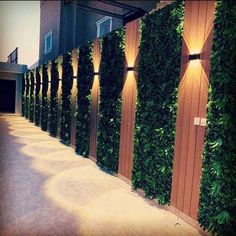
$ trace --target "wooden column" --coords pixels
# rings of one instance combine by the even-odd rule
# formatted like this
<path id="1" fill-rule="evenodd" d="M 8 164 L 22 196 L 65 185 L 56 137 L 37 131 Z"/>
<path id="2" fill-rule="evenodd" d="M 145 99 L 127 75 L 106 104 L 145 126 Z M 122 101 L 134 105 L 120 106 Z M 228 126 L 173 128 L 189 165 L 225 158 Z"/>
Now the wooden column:
<path id="1" fill-rule="evenodd" d="M 126 67 L 131 69 L 125 73 L 125 77 L 122 94 L 122 99 L 121 122 L 120 136 L 119 159 L 119 163 L 118 174 L 130 180 L 131 178 L 133 162 L 134 125 L 135 121 L 135 110 L 137 91 L 137 74 L 136 70 L 138 54 L 138 50 L 140 38 L 139 31 L 139 18 L 133 21 L 126 24 L 125 44 Z"/>
<path id="2" fill-rule="evenodd" d="M 31 76 L 32 72 L 30 71 L 29 70 L 28 75 L 29 86 L 28 99 L 28 118 L 30 122 L 31 112 L 31 83 L 32 85 Z"/>
<path id="3" fill-rule="evenodd" d="M 99 94 L 100 90 L 99 83 L 99 75 L 95 73 L 99 73 L 100 64 L 101 60 L 101 52 L 99 39 L 95 39 L 94 41 L 93 48 L 93 56 L 94 74 L 95 72 L 91 93 L 92 98 L 91 107 L 91 120 L 90 139 L 90 144 L 89 157 L 93 159 L 93 158 L 96 159 L 97 143 L 97 135 L 98 117 L 98 112 L 99 106 L 98 108 L 99 98 Z"/>
<path id="4" fill-rule="evenodd" d="M 48 89 L 47 93 L 48 105 L 48 112 L 49 116 L 48 114 L 47 130 L 50 131 L 50 111 L 51 95 L 51 61 L 49 61 L 47 66 L 48 80 Z"/>
<path id="5" fill-rule="evenodd" d="M 62 107 L 61 109 L 62 95 L 62 68 L 63 56 L 59 56 L 58 59 L 58 74 L 59 78 L 58 93 L 58 121 L 57 120 L 58 127 L 57 136 L 60 140 L 60 133 L 61 117 L 61 111 Z"/>
<path id="6" fill-rule="evenodd" d="M 76 100 L 78 89 L 77 91 L 77 87 L 78 63 L 78 49 L 74 49 L 72 52 L 72 58 L 73 76 L 73 84 L 71 92 L 72 102 L 72 109 L 71 126 L 71 130 L 70 145 L 73 147 L 75 147 L 75 131 L 76 129 L 75 124 L 75 120 L 76 104 Z"/>
<path id="7" fill-rule="evenodd" d="M 197 219 L 199 202 L 199 188 L 202 164 L 201 158 L 204 141 L 205 128 L 204 123 L 206 116 L 208 92 L 208 82 L 210 70 L 210 54 L 211 48 L 215 1 L 185 1 L 184 34 L 182 48 L 181 69 L 178 99 L 178 106 L 176 126 L 176 134 L 174 160 L 171 199 L 171 205 L 194 219 Z M 200 54 L 200 59 L 189 60 L 189 54 Z"/>
<path id="8" fill-rule="evenodd" d="M 24 72 L 23 76 L 24 84 L 23 82 L 24 88 L 22 86 L 23 93 L 22 94 L 23 98 L 22 102 L 25 104 L 22 104 L 22 114 L 25 118 L 25 113 L 26 99 L 26 75 Z"/>
<path id="9" fill-rule="evenodd" d="M 33 84 L 34 88 L 33 87 L 34 94 L 33 92 L 34 98 L 34 109 L 33 114 L 34 112 L 33 117 L 33 122 L 35 122 L 35 109 L 36 105 L 35 107 L 36 101 L 36 69 L 35 69 L 31 72 L 33 73 L 34 81 L 33 80 L 34 86 Z"/>
<path id="10" fill-rule="evenodd" d="M 41 65 L 39 70 L 40 78 L 40 88 L 39 92 L 40 102 L 40 111 L 39 115 L 40 113 L 39 118 L 39 126 L 41 126 L 41 118 L 42 108 L 41 110 L 42 106 L 41 108 L 42 102 L 42 67 Z"/>
<path id="11" fill-rule="evenodd" d="M 26 85 L 25 97 L 27 102 L 25 105 L 25 116 L 28 120 L 29 117 L 29 113 L 30 99 L 30 80 L 29 76 L 30 76 L 28 72 L 27 73 L 25 77 Z"/>

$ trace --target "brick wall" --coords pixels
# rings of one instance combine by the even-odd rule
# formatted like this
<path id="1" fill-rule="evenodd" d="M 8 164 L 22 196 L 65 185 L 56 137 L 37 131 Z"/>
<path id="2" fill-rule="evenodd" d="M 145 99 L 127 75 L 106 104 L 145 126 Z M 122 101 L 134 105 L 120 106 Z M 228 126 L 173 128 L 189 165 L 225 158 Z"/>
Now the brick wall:
<path id="1" fill-rule="evenodd" d="M 63 54 L 67 51 L 82 45 L 88 41 L 94 40 L 97 36 L 97 29 L 96 22 L 106 15 L 96 14 L 97 13 L 82 10 L 76 7 L 75 1 L 71 1 L 72 3 L 68 5 L 64 5 L 64 1 L 41 1 L 41 9 L 40 18 L 41 22 L 40 27 L 40 42 L 39 63 L 41 64 L 47 60 L 49 60 Z M 98 8 L 118 14 L 122 15 L 128 11 L 101 2 L 95 1 L 91 1 L 77 0 L 77 2 L 94 8 Z M 133 1 L 127 0 L 125 1 L 123 0 L 122 3 L 141 8 L 148 12 L 155 8 L 156 8 L 158 0 Z M 53 33 L 52 51 L 44 55 L 44 35 L 50 31 L 51 29 Z M 112 18 L 112 30 L 118 29 L 124 25 L 122 19 Z"/>
<path id="2" fill-rule="evenodd" d="M 60 8 L 61 2 L 59 1 L 41 1 L 40 8 L 40 37 L 39 58 L 39 64 L 41 64 L 48 60 L 49 60 L 58 56 L 59 46 L 59 40 L 60 22 L 60 18 L 61 6 Z M 44 36 L 50 31 L 52 31 L 52 50 L 46 54 L 44 52 Z"/>

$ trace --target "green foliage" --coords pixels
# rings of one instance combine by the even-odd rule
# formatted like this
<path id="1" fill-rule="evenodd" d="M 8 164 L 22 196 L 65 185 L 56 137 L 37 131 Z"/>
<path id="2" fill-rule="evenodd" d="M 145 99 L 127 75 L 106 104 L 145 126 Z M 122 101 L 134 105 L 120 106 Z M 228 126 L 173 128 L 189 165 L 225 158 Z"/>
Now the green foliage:
<path id="1" fill-rule="evenodd" d="M 34 120 L 34 109 L 35 105 L 34 102 L 35 104 L 34 88 L 35 87 L 34 84 L 34 75 L 33 71 L 31 71 L 29 72 L 30 86 L 30 91 L 29 91 L 30 93 L 29 98 L 30 102 L 29 107 L 29 118 L 30 122 L 33 122 Z"/>
<path id="2" fill-rule="evenodd" d="M 25 84 L 26 82 L 25 92 L 24 101 L 25 99 L 24 106 L 24 114 L 25 118 L 27 118 L 28 120 L 29 116 L 29 90 L 30 90 L 29 86 L 30 88 L 29 83 L 29 76 L 28 71 L 25 75 Z"/>
<path id="3" fill-rule="evenodd" d="M 48 78 L 47 67 L 47 63 L 45 63 L 42 68 L 42 96 L 41 113 L 41 128 L 44 132 L 45 131 L 47 130 L 48 116 L 48 100 L 47 96 L 48 86 Z"/>
<path id="4" fill-rule="evenodd" d="M 58 64 L 58 60 L 56 59 L 51 62 L 51 88 L 50 95 L 51 93 L 50 100 L 50 106 L 49 125 L 49 131 L 52 136 L 56 137 L 57 135 L 58 125 L 57 127 L 58 119 L 58 89 L 59 83 Z"/>
<path id="5" fill-rule="evenodd" d="M 36 79 L 35 83 L 36 81 L 35 90 L 35 108 L 34 113 L 35 111 L 34 118 L 35 125 L 39 126 L 40 122 L 40 105 L 41 101 L 40 96 L 40 67 L 37 67 L 36 70 Z"/>
<path id="6" fill-rule="evenodd" d="M 138 67 L 138 86 L 137 107 L 135 133 L 134 162 L 132 180 L 135 189 L 140 188 L 144 190 L 147 197 L 156 198 L 160 204 L 169 203 L 170 199 L 174 146 L 177 99 L 177 90 L 179 82 L 182 35 L 184 8 L 182 2 L 176 2 L 147 16 L 142 20 L 142 31 L 140 47 L 140 59 Z"/>
<path id="7" fill-rule="evenodd" d="M 61 123 L 60 136 L 61 140 L 64 144 L 69 145 L 70 141 L 71 121 L 71 91 L 73 80 L 72 60 L 71 53 L 65 53 L 63 57 L 63 61 L 62 66 L 63 70 L 62 77 L 62 104 L 61 119 Z"/>
<path id="8" fill-rule="evenodd" d="M 22 84 L 21 99 L 22 103 L 21 114 L 23 116 L 25 116 L 25 88 L 26 84 L 25 81 L 24 74 L 22 74 Z"/>
<path id="9" fill-rule="evenodd" d="M 235 235 L 236 229 L 236 144 L 236 119 L 236 105 L 235 101 L 236 87 L 236 23 L 236 5 L 234 1 L 217 1 L 215 22 L 214 23 L 213 41 L 211 59 L 211 67 L 209 97 L 208 112 L 208 120 L 205 145 L 203 156 L 203 165 L 201 185 L 199 216 L 199 221 L 202 226 L 208 230 L 217 233 L 217 235 Z"/>
<path id="10" fill-rule="evenodd" d="M 97 160 L 98 164 L 117 173 L 118 165 L 119 144 L 119 140 L 121 117 L 121 95 L 123 82 L 124 70 L 124 31 L 122 28 L 121 30 L 112 32 L 104 37 L 102 44 L 102 54 L 100 72 L 100 107 L 99 114 L 98 137 L 97 156 Z"/>
<path id="11" fill-rule="evenodd" d="M 92 59 L 93 61 L 92 54 L 92 43 L 89 42 L 80 48 L 79 54 L 78 71 L 78 78 L 77 82 L 78 92 L 77 99 L 76 122 L 76 152 L 81 155 L 87 157 L 89 154 L 89 141 L 90 135 L 91 113 L 91 90 L 93 79 L 93 66 Z"/>

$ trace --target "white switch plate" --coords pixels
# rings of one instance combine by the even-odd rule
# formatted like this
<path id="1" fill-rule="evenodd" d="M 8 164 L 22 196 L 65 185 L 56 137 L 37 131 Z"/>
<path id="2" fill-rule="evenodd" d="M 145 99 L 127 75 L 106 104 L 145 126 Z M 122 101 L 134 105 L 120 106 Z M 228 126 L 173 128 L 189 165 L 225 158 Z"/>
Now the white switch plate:
<path id="1" fill-rule="evenodd" d="M 206 123 L 206 118 L 201 118 L 200 125 L 202 126 L 206 126 L 207 122 Z"/>
<path id="2" fill-rule="evenodd" d="M 198 117 L 194 117 L 194 125 L 200 125 L 200 118 Z"/>

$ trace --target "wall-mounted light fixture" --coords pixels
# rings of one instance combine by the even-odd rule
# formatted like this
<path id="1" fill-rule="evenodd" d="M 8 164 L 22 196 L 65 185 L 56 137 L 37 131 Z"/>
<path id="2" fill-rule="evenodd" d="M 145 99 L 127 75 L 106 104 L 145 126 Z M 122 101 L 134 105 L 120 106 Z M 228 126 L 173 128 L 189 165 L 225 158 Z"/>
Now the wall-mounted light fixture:
<path id="1" fill-rule="evenodd" d="M 127 67 L 127 71 L 134 71 L 134 67 Z"/>
<path id="2" fill-rule="evenodd" d="M 198 54 L 190 54 L 189 56 L 189 60 L 199 60 L 200 58 L 200 53 L 196 53 Z"/>
<path id="3" fill-rule="evenodd" d="M 73 79 L 77 79 L 77 76 L 73 76 Z"/>
<path id="4" fill-rule="evenodd" d="M 99 72 L 94 72 L 94 75 L 99 75 Z"/>

